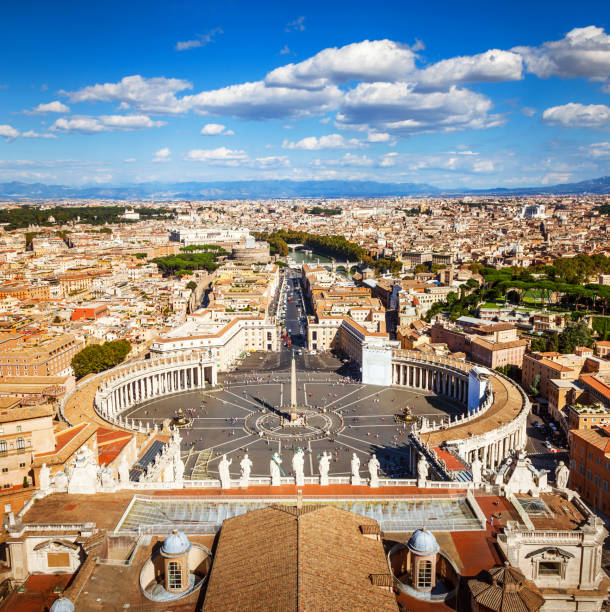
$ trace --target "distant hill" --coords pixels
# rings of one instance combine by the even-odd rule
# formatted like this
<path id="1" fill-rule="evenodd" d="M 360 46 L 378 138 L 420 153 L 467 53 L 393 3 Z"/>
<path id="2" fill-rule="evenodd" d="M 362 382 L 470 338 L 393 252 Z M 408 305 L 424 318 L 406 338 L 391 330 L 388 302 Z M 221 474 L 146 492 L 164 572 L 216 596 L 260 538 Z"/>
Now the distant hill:
<path id="1" fill-rule="evenodd" d="M 326 197 L 373 197 L 411 195 L 432 195 L 440 193 L 439 189 L 426 184 L 406 183 L 398 184 L 367 181 L 292 181 L 288 180 L 266 181 L 247 181 L 162 183 L 142 183 L 116 187 L 108 186 L 74 187 L 18 182 L 0 183 L 0 198 L 9 199 L 39 199 L 62 198 L 89 199 L 139 199 L 162 200 L 193 199 L 201 200 L 265 198 Z"/>
<path id="2" fill-rule="evenodd" d="M 315 181 L 269 180 L 200 182 L 162 183 L 141 183 L 122 186 L 100 186 L 76 187 L 17 182 L 0 183 L 0 199 L 21 200 L 74 199 L 145 200 L 190 200 L 287 198 L 310 197 L 314 198 L 359 197 L 426 196 L 494 195 L 499 196 L 557 194 L 610 194 L 610 176 L 578 182 L 539 187 L 508 188 L 493 188 L 482 190 L 445 190 L 423 183 L 385 183 L 370 181 Z"/>

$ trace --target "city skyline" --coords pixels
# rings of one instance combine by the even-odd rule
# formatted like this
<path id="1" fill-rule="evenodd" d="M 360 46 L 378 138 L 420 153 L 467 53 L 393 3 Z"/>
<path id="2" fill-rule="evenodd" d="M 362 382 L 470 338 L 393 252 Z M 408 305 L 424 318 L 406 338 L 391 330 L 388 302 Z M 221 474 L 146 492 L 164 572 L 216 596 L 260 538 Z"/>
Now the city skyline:
<path id="1" fill-rule="evenodd" d="M 296 180 L 374 180 L 382 182 L 421 182 L 446 189 L 533 186 L 579 181 L 610 174 L 610 38 L 607 17 L 600 2 L 580 3 L 577 12 L 567 6 L 533 6 L 517 3 L 499 13 L 478 2 L 465 9 L 446 4 L 436 10 L 388 2 L 372 15 L 365 4 L 281 6 L 270 3 L 255 8 L 239 2 L 171 5 L 132 3 L 126 8 L 117 5 L 56 7 L 34 2 L 3 9 L 2 54 L 10 59 L 0 76 L 0 180 L 85 185 L 117 185 L 140 182 L 291 179 Z"/>

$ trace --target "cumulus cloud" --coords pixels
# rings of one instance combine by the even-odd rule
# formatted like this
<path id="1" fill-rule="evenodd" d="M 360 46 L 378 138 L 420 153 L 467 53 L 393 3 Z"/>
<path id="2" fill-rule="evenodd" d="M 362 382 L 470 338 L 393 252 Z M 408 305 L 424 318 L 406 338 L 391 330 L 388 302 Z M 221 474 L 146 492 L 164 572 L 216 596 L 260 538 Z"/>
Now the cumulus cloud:
<path id="1" fill-rule="evenodd" d="M 20 134 L 18 130 L 7 124 L 2 124 L 4 125 L 0 125 L 0 137 L 4 137 L 7 142 L 9 142 L 17 138 Z"/>
<path id="2" fill-rule="evenodd" d="M 27 114 L 35 114 L 58 113 L 66 113 L 70 112 L 70 108 L 66 105 L 59 101 L 53 101 L 49 103 L 40 104 L 31 111 L 23 111 Z"/>
<path id="3" fill-rule="evenodd" d="M 555 76 L 567 78 L 576 78 L 581 77 L 595 79 L 606 79 L 610 73 L 610 36 L 606 34 L 603 28 L 592 26 L 580 28 L 574 28 L 561 40 L 546 42 L 537 47 L 527 46 L 520 46 L 512 49 L 523 56 L 528 72 L 532 73 L 539 77 L 544 78 Z"/>
<path id="4" fill-rule="evenodd" d="M 519 54 L 509 51 L 494 49 L 477 55 L 455 57 L 440 61 L 420 71 L 415 77 L 420 89 L 445 87 L 460 83 L 490 82 L 513 81 L 523 79 L 522 68 L 523 61 Z"/>
<path id="5" fill-rule="evenodd" d="M 346 139 L 340 134 L 335 134 L 325 135 L 318 137 L 313 136 L 304 138 L 296 142 L 285 140 L 282 145 L 282 148 L 287 149 L 316 150 L 329 149 L 338 149 L 361 148 L 364 146 L 359 139 Z"/>
<path id="6" fill-rule="evenodd" d="M 203 126 L 201 133 L 203 135 L 234 135 L 234 132 L 231 130 L 227 130 L 225 125 L 221 124 L 214 123 L 210 123 Z"/>
<path id="7" fill-rule="evenodd" d="M 432 92 L 416 92 L 411 84 L 400 83 L 362 83 L 346 94 L 340 113 L 337 117 L 337 125 L 383 132 L 395 135 L 406 135 L 425 132 L 447 132 L 468 129 L 481 129 L 500 125 L 505 121 L 501 116 L 489 114 L 493 104 L 486 96 L 463 88 L 451 87 L 448 91 Z"/>
<path id="8" fill-rule="evenodd" d="M 154 121 L 145 115 L 108 115 L 99 117 L 83 116 L 57 119 L 49 129 L 54 132 L 77 133 L 82 133 L 91 134 L 108 131 L 128 131 L 162 126 L 167 123 L 163 121 Z"/>
<path id="9" fill-rule="evenodd" d="M 229 115 L 245 119 L 261 119 L 295 117 L 303 117 L 323 113 L 336 107 L 342 96 L 341 91 L 333 85 L 317 91 L 299 90 L 281 87 L 267 87 L 263 81 L 254 81 L 183 97 L 180 103 L 196 112 Z"/>
<path id="10" fill-rule="evenodd" d="M 220 147 L 215 149 L 195 149 L 188 152 L 184 157 L 185 161 L 202 162 L 211 165 L 215 165 L 233 167 L 249 167 L 263 169 L 286 167 L 290 165 L 289 159 L 284 156 L 270 156 L 251 159 L 245 151 L 241 150 L 234 150 L 224 147 Z"/>
<path id="11" fill-rule="evenodd" d="M 542 116 L 543 120 L 550 124 L 566 127 L 603 128 L 610 128 L 610 107 L 603 105 L 585 105 L 578 103 L 568 103 L 568 104 L 549 108 L 544 111 Z"/>
<path id="12" fill-rule="evenodd" d="M 392 81 L 413 74 L 415 67 L 415 53 L 407 46 L 386 39 L 377 41 L 366 40 L 362 42 L 349 44 L 340 48 L 335 47 L 325 49 L 305 61 L 295 64 L 291 63 L 271 71 L 265 78 L 265 82 L 268 86 L 310 89 L 321 89 L 331 84 L 342 84 L 353 80 L 364 81 Z"/>
<path id="13" fill-rule="evenodd" d="M 388 142 L 391 138 L 390 134 L 385 133 L 373 132 L 368 133 L 367 141 L 373 143 Z"/>
<path id="14" fill-rule="evenodd" d="M 197 35 L 195 39 L 184 41 L 180 41 L 176 43 L 175 50 L 180 51 L 189 50 L 189 49 L 202 47 L 214 41 L 216 35 L 224 33 L 220 27 L 216 27 L 205 34 Z"/>
<path id="15" fill-rule="evenodd" d="M 226 165 L 239 165 L 239 163 L 248 159 L 248 156 L 246 152 L 242 150 L 234 150 L 224 147 L 220 147 L 215 149 L 195 149 L 191 150 L 186 154 L 185 159 L 188 161 L 194 161 Z"/>
<path id="16" fill-rule="evenodd" d="M 58 137 L 54 134 L 50 133 L 39 133 L 33 130 L 29 130 L 21 134 L 21 137 L 26 138 L 31 138 L 52 139 L 56 138 Z"/>
<path id="17" fill-rule="evenodd" d="M 164 147 L 155 152 L 153 159 L 153 162 L 166 162 L 170 161 L 171 151 L 168 147 Z"/>
<path id="18" fill-rule="evenodd" d="M 192 84 L 188 81 L 181 79 L 160 77 L 146 78 L 139 75 L 125 77 L 117 83 L 108 83 L 92 85 L 74 92 L 66 92 L 71 102 L 94 102 L 98 101 L 113 102 L 120 102 L 124 108 L 133 107 L 146 112 L 173 113 L 182 113 L 189 109 L 182 106 L 180 100 L 176 98 L 175 93 L 192 89 Z"/>

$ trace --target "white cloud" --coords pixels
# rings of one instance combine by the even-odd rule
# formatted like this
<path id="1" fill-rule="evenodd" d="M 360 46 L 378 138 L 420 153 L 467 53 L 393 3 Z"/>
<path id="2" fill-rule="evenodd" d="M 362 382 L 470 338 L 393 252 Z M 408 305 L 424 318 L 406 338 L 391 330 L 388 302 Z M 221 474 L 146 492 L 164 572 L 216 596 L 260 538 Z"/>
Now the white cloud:
<path id="1" fill-rule="evenodd" d="M 43 114 L 51 112 L 52 113 L 66 113 L 70 112 L 70 108 L 66 105 L 59 101 L 53 101 L 53 102 L 42 104 L 40 104 L 35 108 L 31 111 L 23 111 L 27 114 Z"/>
<path id="2" fill-rule="evenodd" d="M 286 45 L 279 51 L 280 55 L 284 55 L 292 53 L 291 52 L 290 47 L 289 49 L 288 45 Z"/>
<path id="3" fill-rule="evenodd" d="M 447 132 L 468 129 L 481 129 L 501 125 L 504 121 L 503 117 L 489 114 L 493 103 L 486 96 L 463 88 L 451 87 L 448 91 L 430 92 L 417 92 L 407 83 L 362 83 L 347 93 L 340 112 L 337 116 L 337 126 L 378 131 L 395 135 L 408 135 L 414 133 L 437 132 Z"/>
<path id="4" fill-rule="evenodd" d="M 352 167 L 369 167 L 374 165 L 375 161 L 371 158 L 365 155 L 357 155 L 349 152 L 339 159 L 317 159 L 312 162 L 312 165 L 319 167 L 331 166 Z"/>
<path id="5" fill-rule="evenodd" d="M 56 120 L 49 129 L 54 132 L 77 133 L 85 133 L 90 134 L 108 131 L 128 131 L 162 126 L 167 123 L 163 121 L 154 121 L 145 115 L 109 115 L 99 117 L 83 116 L 68 118 L 61 118 Z"/>
<path id="6" fill-rule="evenodd" d="M 72 102 L 96 101 L 117 102 L 123 103 L 123 108 L 132 107 L 148 112 L 173 113 L 181 113 L 187 110 L 175 96 L 177 92 L 192 89 L 192 84 L 188 81 L 181 79 L 158 77 L 146 79 L 139 75 L 125 77 L 117 83 L 108 83 L 89 86 L 77 91 L 66 93 Z"/>
<path id="7" fill-rule="evenodd" d="M 181 41 L 177 42 L 175 48 L 177 51 L 181 51 L 205 46 L 210 43 L 214 41 L 215 36 L 224 32 L 220 27 L 216 27 L 205 34 L 199 35 L 194 39 L 189 40 L 185 41 Z"/>
<path id="8" fill-rule="evenodd" d="M 306 28 L 304 24 L 305 18 L 304 16 L 299 16 L 298 18 L 286 24 L 285 30 L 286 32 L 295 31 L 304 31 Z"/>
<path id="9" fill-rule="evenodd" d="M 185 106 L 197 112 L 230 115 L 246 119 L 262 119 L 292 117 L 303 117 L 323 113 L 336 107 L 343 95 L 337 87 L 332 86 L 316 91 L 299 90 L 280 87 L 267 87 L 263 81 L 256 81 L 226 87 L 183 97 L 180 101 L 181 105 Z"/>
<path id="10" fill-rule="evenodd" d="M 569 104 L 549 108 L 544 111 L 542 116 L 543 120 L 550 124 L 568 127 L 605 128 L 610 128 L 610 107 L 603 105 L 585 105 L 578 103 L 567 103 Z"/>
<path id="11" fill-rule="evenodd" d="M 536 108 L 528 107 L 526 106 L 521 109 L 521 113 L 526 116 L 530 117 L 534 116 L 537 112 Z"/>
<path id="12" fill-rule="evenodd" d="M 7 143 L 15 139 L 20 135 L 19 131 L 9 125 L 5 124 L 0 126 L 0 137 L 6 138 Z"/>
<path id="13" fill-rule="evenodd" d="M 168 147 L 164 147 L 155 152 L 153 162 L 157 162 L 161 163 L 170 161 L 171 151 Z"/>
<path id="14" fill-rule="evenodd" d="M 325 135 L 318 137 L 313 136 L 304 138 L 296 142 L 285 140 L 282 145 L 282 148 L 287 149 L 316 150 L 329 149 L 338 149 L 361 148 L 365 145 L 359 140 L 354 138 L 349 140 L 344 138 L 341 134 L 335 134 Z"/>
<path id="15" fill-rule="evenodd" d="M 472 169 L 473 172 L 478 173 L 487 173 L 494 172 L 495 166 L 492 160 L 479 159 L 474 162 Z"/>
<path id="16" fill-rule="evenodd" d="M 56 138 L 58 137 L 54 134 L 48 133 L 39 133 L 33 130 L 29 130 L 21 134 L 21 137 L 26 138 L 31 138 L 52 139 Z"/>
<path id="17" fill-rule="evenodd" d="M 585 152 L 589 156 L 595 158 L 610 157 L 610 142 L 600 142 L 596 143 L 593 143 L 585 147 L 581 147 L 581 150 Z"/>
<path id="18" fill-rule="evenodd" d="M 155 127 L 160 127 L 167 124 L 163 121 L 154 121 L 145 115 L 112 115 L 108 116 L 102 116 L 98 118 L 103 124 L 109 128 L 120 130 L 130 130 L 143 129 Z"/>
<path id="19" fill-rule="evenodd" d="M 512 81 L 522 79 L 522 57 L 514 52 L 493 49 L 477 55 L 455 57 L 440 61 L 420 71 L 415 77 L 419 89 L 446 87 L 460 83 L 489 82 Z"/>
<path id="20" fill-rule="evenodd" d="M 124 163 L 135 163 L 137 161 L 136 158 L 126 158 L 122 161 L 124 161 Z"/>
<path id="21" fill-rule="evenodd" d="M 232 150 L 225 147 L 218 147 L 220 148 L 206 150 L 202 149 L 197 149 L 189 151 L 183 158 L 188 161 L 201 162 L 211 165 L 234 167 L 246 167 L 263 170 L 286 167 L 290 166 L 290 160 L 285 156 L 270 156 L 251 159 L 245 151 L 241 150 Z"/>
<path id="22" fill-rule="evenodd" d="M 398 153 L 392 152 L 381 156 L 379 163 L 380 167 L 391 167 L 395 165 L 397 161 Z"/>
<path id="23" fill-rule="evenodd" d="M 268 156 L 254 159 L 252 165 L 257 168 L 264 169 L 273 168 L 286 167 L 290 166 L 290 160 L 285 156 Z"/>
<path id="24" fill-rule="evenodd" d="M 540 181 L 542 185 L 547 185 L 552 184 L 565 183 L 569 181 L 572 175 L 571 173 L 567 172 L 563 173 L 557 172 L 552 172 L 545 175 Z"/>
<path id="25" fill-rule="evenodd" d="M 370 132 L 368 135 L 367 140 L 372 143 L 387 142 L 389 141 L 391 137 L 389 133 Z"/>
<path id="26" fill-rule="evenodd" d="M 221 124 L 214 123 L 210 123 L 203 126 L 201 133 L 203 135 L 234 135 L 234 132 L 231 130 L 227 130 L 225 125 Z"/>
<path id="27" fill-rule="evenodd" d="M 242 150 L 232 150 L 225 147 L 218 147 L 220 148 L 206 150 L 202 149 L 198 149 L 190 150 L 184 158 L 188 161 L 204 162 L 212 164 L 235 166 L 240 165 L 240 162 L 248 161 L 248 156 L 246 152 Z"/>
<path id="28" fill-rule="evenodd" d="M 407 46 L 386 39 L 377 41 L 366 41 L 350 44 L 340 48 L 334 47 L 325 49 L 304 61 L 297 64 L 287 64 L 272 71 L 265 77 L 265 83 L 270 86 L 309 89 L 321 89 L 331 84 L 342 84 L 352 80 L 365 81 L 391 81 L 411 75 L 415 69 L 415 53 Z"/>
<path id="29" fill-rule="evenodd" d="M 582 77 L 594 79 L 606 79 L 610 73 L 610 36 L 606 34 L 603 28 L 592 26 L 580 28 L 573 28 L 562 40 L 546 42 L 538 47 L 524 46 L 516 47 L 512 50 L 523 55 L 528 71 L 543 79 L 553 76 L 568 78 L 575 78 Z"/>

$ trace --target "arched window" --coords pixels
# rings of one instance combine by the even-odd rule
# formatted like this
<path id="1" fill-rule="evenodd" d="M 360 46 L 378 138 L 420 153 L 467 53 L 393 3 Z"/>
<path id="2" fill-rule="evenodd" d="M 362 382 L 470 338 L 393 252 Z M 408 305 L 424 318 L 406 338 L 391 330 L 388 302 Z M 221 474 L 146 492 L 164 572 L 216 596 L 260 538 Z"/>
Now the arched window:
<path id="1" fill-rule="evenodd" d="M 179 563 L 173 561 L 168 563 L 168 590 L 177 590 L 182 588 L 182 571 Z"/>
<path id="2" fill-rule="evenodd" d="M 21 437 L 20 436 L 17 440 L 17 449 L 24 449 L 25 445 L 24 443 L 24 439 Z"/>
<path id="3" fill-rule="evenodd" d="M 424 589 L 430 589 L 432 584 L 432 562 L 429 560 L 425 560 L 418 563 L 417 584 L 417 588 Z"/>

